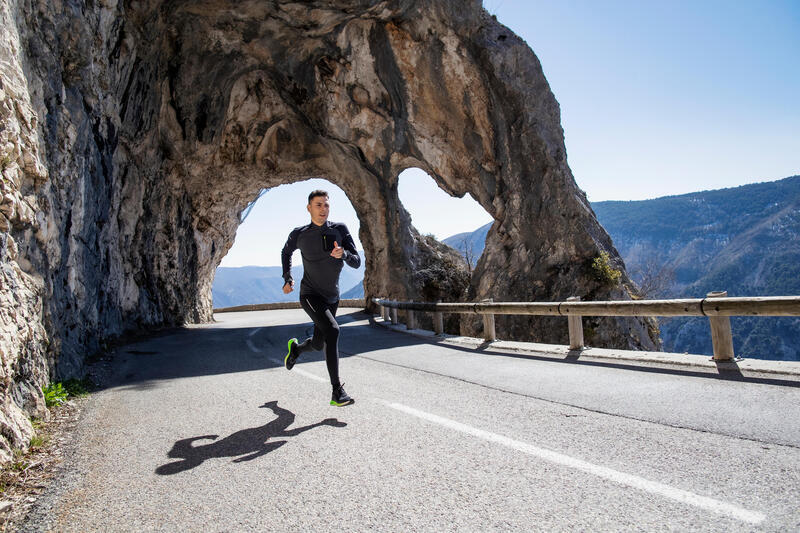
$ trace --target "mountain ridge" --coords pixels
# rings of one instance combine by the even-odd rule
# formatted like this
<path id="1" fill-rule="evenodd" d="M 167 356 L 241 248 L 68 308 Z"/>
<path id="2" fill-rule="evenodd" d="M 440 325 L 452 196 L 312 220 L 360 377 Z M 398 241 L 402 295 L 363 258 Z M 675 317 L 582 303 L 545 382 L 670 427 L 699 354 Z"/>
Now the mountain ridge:
<path id="1" fill-rule="evenodd" d="M 220 308 L 262 303 L 296 301 L 298 297 L 299 280 L 303 278 L 303 265 L 292 266 L 292 273 L 296 283 L 295 291 L 288 294 L 283 293 L 282 266 L 251 266 L 237 267 L 218 267 L 212 286 L 212 296 L 214 308 Z M 362 258 L 362 264 L 357 270 L 345 266 L 342 270 L 339 284 L 343 297 L 357 285 L 361 285 L 365 270 L 363 251 L 358 251 Z"/>

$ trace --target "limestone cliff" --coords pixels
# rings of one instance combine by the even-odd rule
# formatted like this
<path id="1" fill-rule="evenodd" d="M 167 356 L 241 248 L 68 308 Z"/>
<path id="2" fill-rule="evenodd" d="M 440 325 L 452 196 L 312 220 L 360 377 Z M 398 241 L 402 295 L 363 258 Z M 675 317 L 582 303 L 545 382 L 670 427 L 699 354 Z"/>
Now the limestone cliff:
<path id="1" fill-rule="evenodd" d="M 359 216 L 366 258 L 365 295 L 422 299 L 429 287 L 414 265 L 428 268 L 442 258 L 413 231 L 397 192 L 398 173 L 411 166 L 425 169 L 447 193 L 460 196 L 468 192 L 496 219 L 470 284 L 470 297 L 500 300 L 552 300 L 574 295 L 597 298 L 627 298 L 627 291 L 598 284 L 585 265 L 605 249 L 618 264 L 619 258 L 574 180 L 567 164 L 558 106 L 535 56 L 525 43 L 483 11 L 479 0 L 311 1 L 301 3 L 263 0 L 137 1 L 7 0 L 1 3 L 0 82 L 2 193 L 0 208 L 0 351 L 2 370 L 0 455 L 26 443 L 31 429 L 25 415 L 44 413 L 39 389 L 50 378 L 78 374 L 85 356 L 102 348 L 101 342 L 129 330 L 211 320 L 211 277 L 234 239 L 239 213 L 261 189 L 320 176 L 337 183 L 348 195 Z M 645 321 L 609 318 L 597 330 L 593 344 L 652 348 Z M 520 318 L 499 322 L 499 333 L 556 342 L 565 335 Z"/>

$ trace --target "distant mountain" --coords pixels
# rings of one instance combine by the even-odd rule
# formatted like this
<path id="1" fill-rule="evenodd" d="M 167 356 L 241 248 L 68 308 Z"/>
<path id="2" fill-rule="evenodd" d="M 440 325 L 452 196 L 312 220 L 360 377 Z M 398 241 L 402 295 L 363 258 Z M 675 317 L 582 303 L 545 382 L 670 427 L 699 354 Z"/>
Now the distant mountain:
<path id="1" fill-rule="evenodd" d="M 611 236 L 632 278 L 646 289 L 648 298 L 702 297 L 713 290 L 727 290 L 729 296 L 800 295 L 800 175 L 777 181 L 640 201 L 618 201 L 596 202 L 592 206 L 599 220 Z M 733 317 L 732 326 L 736 353 L 747 357 L 771 359 L 800 360 L 800 318 L 766 317 Z M 712 354 L 708 322 L 705 318 L 660 319 L 663 344 L 666 351 Z M 489 224 L 472 232 L 455 235 L 443 241 L 463 253 L 470 246 L 477 257 L 482 253 Z"/>
<path id="2" fill-rule="evenodd" d="M 634 202 L 600 202 L 592 204 L 599 220 L 609 233 L 635 281 L 641 282 L 658 270 L 654 265 L 663 266 L 662 277 L 675 278 L 653 296 L 674 297 L 702 297 L 713 290 L 727 290 L 729 296 L 800 295 L 800 175 L 778 181 Z M 735 351 L 740 355 L 759 358 L 800 360 L 800 318 L 738 317 L 732 319 Z M 706 318 L 676 318 L 660 321 L 665 350 L 709 354 L 713 352 Z"/>
<path id="3" fill-rule="evenodd" d="M 341 293 L 341 299 L 357 299 L 364 298 L 363 277 L 362 280 L 358 281 L 357 284 L 352 287 L 346 291 Z"/>
<path id="4" fill-rule="evenodd" d="M 295 291 L 287 295 L 282 292 L 283 283 L 282 274 L 282 268 L 278 266 L 248 266 L 244 267 L 218 267 L 212 287 L 212 298 L 214 308 L 230 307 L 251 304 L 292 301 L 298 301 L 299 284 L 303 274 L 303 266 L 294 266 L 292 272 L 295 283 Z M 364 257 L 363 252 L 359 252 L 362 258 L 361 268 L 353 269 L 345 265 L 340 276 L 340 290 L 346 290 L 360 286 L 364 275 Z"/>
<path id="5" fill-rule="evenodd" d="M 282 267 L 274 267 L 247 266 L 245 267 L 218 267 L 212 286 L 212 293 L 213 307 L 218 308 L 229 307 L 241 305 L 289 301 L 293 301 L 298 298 L 296 293 L 282 294 Z"/>
<path id="6" fill-rule="evenodd" d="M 800 295 L 800 175 L 779 181 L 635 202 L 600 202 L 591 204 L 599 220 L 612 237 L 629 270 L 635 272 L 653 258 L 675 270 L 676 278 L 672 293 L 678 294 L 698 294 L 717 289 L 727 289 L 730 295 L 776 294 L 782 291 Z"/>
<path id="7" fill-rule="evenodd" d="M 474 231 L 456 234 L 441 241 L 459 251 L 467 260 L 472 262 L 471 267 L 474 267 L 485 246 L 485 241 L 492 224 L 492 221 Z"/>

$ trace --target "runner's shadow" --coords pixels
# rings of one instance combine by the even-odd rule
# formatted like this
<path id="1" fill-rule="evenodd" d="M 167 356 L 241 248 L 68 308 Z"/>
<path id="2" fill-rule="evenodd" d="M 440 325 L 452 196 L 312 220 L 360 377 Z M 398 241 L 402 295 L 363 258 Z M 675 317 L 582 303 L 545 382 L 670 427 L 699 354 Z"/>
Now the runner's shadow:
<path id="1" fill-rule="evenodd" d="M 291 437 L 319 426 L 344 427 L 348 424 L 333 418 L 328 418 L 316 423 L 293 429 L 286 429 L 295 421 L 295 415 L 291 411 L 278 407 L 277 401 L 271 401 L 259 407 L 271 409 L 278 418 L 262 426 L 240 430 L 220 440 L 216 440 L 219 435 L 207 435 L 177 440 L 167 455 L 171 458 L 181 460 L 160 465 L 154 472 L 160 475 L 171 475 L 197 467 L 207 459 L 227 457 L 236 457 L 233 462 L 249 461 L 262 456 L 282 446 L 287 440 L 267 441 L 277 437 Z M 213 440 L 214 442 L 195 446 L 193 443 L 199 440 Z"/>

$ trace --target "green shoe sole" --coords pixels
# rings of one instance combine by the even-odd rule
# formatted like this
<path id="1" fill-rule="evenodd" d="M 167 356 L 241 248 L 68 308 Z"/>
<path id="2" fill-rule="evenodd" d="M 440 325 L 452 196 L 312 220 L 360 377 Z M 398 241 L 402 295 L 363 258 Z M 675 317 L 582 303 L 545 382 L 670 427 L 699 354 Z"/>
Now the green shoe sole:
<path id="1" fill-rule="evenodd" d="M 292 343 L 298 344 L 297 338 L 293 338 L 288 341 L 287 346 L 288 351 L 287 354 L 284 359 L 284 364 L 287 369 L 291 370 L 291 369 L 294 365 L 294 361 L 292 361 L 290 366 L 289 360 L 290 354 L 291 356 L 291 351 Z"/>
<path id="2" fill-rule="evenodd" d="M 355 403 L 355 400 L 351 399 L 351 400 L 344 402 L 337 402 L 333 400 L 330 401 L 330 405 L 340 407 L 346 406 Z"/>

